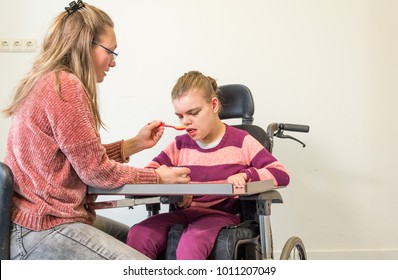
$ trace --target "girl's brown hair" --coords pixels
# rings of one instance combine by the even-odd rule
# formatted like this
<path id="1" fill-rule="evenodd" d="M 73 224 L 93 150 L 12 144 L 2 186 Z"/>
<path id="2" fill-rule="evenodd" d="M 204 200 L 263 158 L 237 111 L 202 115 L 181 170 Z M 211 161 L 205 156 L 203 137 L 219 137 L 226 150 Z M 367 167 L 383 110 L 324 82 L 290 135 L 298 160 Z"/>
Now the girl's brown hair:
<path id="1" fill-rule="evenodd" d="M 195 89 L 201 89 L 203 92 L 205 100 L 209 102 L 211 101 L 213 97 L 220 99 L 219 98 L 219 89 L 215 79 L 209 76 L 204 76 L 201 72 L 197 71 L 189 71 L 179 78 L 176 83 L 171 93 L 172 100 L 178 99 L 186 94 L 190 90 Z M 221 111 L 221 105 L 220 108 Z"/>

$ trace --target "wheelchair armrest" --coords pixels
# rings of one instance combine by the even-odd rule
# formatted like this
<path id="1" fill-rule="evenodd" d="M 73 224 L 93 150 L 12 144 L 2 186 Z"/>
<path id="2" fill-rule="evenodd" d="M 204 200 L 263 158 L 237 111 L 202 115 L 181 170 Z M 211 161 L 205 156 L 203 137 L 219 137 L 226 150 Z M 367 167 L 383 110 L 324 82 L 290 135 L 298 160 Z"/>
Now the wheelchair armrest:
<path id="1" fill-rule="evenodd" d="M 183 197 L 181 196 L 161 196 L 160 198 L 160 202 L 164 204 L 172 204 L 176 203 L 181 202 L 183 201 Z"/>
<path id="2" fill-rule="evenodd" d="M 268 192 L 262 193 L 260 193 L 257 200 L 267 201 L 270 200 L 273 202 L 271 203 L 283 203 L 283 200 L 281 195 L 277 190 L 273 190 Z"/>
<path id="3" fill-rule="evenodd" d="M 270 216 L 271 214 L 271 205 L 274 203 L 283 203 L 283 200 L 281 194 L 276 190 L 273 190 L 269 191 L 253 195 L 245 196 L 241 196 L 240 198 L 241 202 L 241 206 L 243 206 L 242 204 L 247 204 L 245 205 L 246 211 L 251 208 L 252 210 L 251 211 L 255 211 L 257 215 L 257 217 L 264 216 Z M 247 217 L 247 213 L 245 213 L 242 209 L 241 213 L 243 217 Z M 246 205 L 248 204 L 252 206 L 250 206 Z M 258 220 L 258 218 L 255 219 Z M 254 202 L 256 203 L 251 203 Z M 250 209 L 249 212 L 250 213 Z"/>
<path id="4" fill-rule="evenodd" d="M 270 201 L 273 203 L 283 203 L 283 200 L 281 194 L 276 190 L 273 190 L 269 191 L 257 194 L 246 196 L 240 196 L 240 200 L 246 200 L 265 201 Z"/>

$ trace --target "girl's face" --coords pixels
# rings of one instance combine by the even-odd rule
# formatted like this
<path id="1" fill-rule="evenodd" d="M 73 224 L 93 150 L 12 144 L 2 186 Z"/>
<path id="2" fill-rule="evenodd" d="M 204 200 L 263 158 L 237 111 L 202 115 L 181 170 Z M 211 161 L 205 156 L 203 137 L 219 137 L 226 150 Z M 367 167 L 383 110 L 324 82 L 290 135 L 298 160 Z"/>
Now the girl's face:
<path id="1" fill-rule="evenodd" d="M 101 83 L 106 75 L 110 68 L 116 66 L 113 53 L 117 47 L 116 36 L 113 29 L 108 26 L 105 31 L 93 45 L 91 53 L 96 73 L 98 83 Z"/>
<path id="2" fill-rule="evenodd" d="M 172 101 L 175 111 L 175 113 L 180 120 L 181 124 L 186 125 L 186 131 L 193 140 L 200 141 L 205 144 L 210 143 L 220 138 L 224 133 L 224 126 L 218 115 L 218 110 L 220 105 L 218 99 L 214 98 L 209 102 L 205 100 L 204 95 L 200 89 L 191 89 L 181 97 Z"/>

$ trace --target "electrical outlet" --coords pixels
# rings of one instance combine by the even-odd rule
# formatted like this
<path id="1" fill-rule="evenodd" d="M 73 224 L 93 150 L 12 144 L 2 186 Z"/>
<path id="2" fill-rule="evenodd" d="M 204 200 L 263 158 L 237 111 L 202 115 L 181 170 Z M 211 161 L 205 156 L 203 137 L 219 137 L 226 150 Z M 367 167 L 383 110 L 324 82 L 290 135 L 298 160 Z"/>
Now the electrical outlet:
<path id="1" fill-rule="evenodd" d="M 33 39 L 0 39 L 0 52 L 35 52 L 38 48 L 37 44 L 37 40 Z"/>
<path id="2" fill-rule="evenodd" d="M 23 40 L 15 39 L 13 40 L 11 40 L 11 50 L 14 52 L 20 52 L 24 51 L 24 44 Z"/>
<path id="3" fill-rule="evenodd" d="M 27 52 L 33 52 L 37 50 L 37 41 L 33 39 L 26 39 L 28 40 L 24 40 L 23 43 L 24 50 Z"/>
<path id="4" fill-rule="evenodd" d="M 10 40 L 6 39 L 0 39 L 0 51 L 3 52 L 7 52 L 11 51 L 11 45 L 10 47 L 11 43 Z"/>

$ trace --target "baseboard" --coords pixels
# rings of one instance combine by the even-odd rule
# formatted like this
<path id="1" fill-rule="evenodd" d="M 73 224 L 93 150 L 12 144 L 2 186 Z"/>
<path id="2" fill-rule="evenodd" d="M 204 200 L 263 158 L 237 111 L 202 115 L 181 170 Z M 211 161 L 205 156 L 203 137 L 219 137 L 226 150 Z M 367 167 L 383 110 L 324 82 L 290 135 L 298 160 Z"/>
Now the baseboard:
<path id="1" fill-rule="evenodd" d="M 398 260 L 398 250 L 380 250 L 368 251 L 362 250 L 364 251 L 307 251 L 307 259 L 312 260 Z"/>

